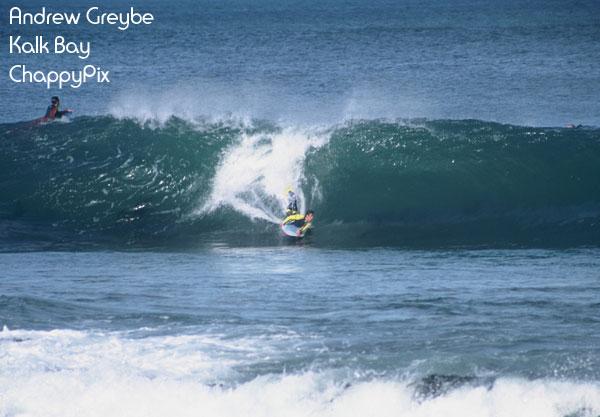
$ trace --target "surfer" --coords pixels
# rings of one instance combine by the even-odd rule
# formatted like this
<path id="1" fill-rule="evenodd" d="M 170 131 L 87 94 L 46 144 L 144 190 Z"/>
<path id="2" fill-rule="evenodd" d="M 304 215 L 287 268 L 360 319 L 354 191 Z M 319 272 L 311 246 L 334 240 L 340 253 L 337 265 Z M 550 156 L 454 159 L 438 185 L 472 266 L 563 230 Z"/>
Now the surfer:
<path id="1" fill-rule="evenodd" d="M 290 224 L 298 227 L 297 236 L 302 236 L 311 228 L 314 217 L 314 211 L 308 210 L 305 215 L 303 215 L 297 212 L 287 216 L 283 221 L 282 225 L 286 225 Z"/>
<path id="2" fill-rule="evenodd" d="M 66 109 L 62 111 L 59 110 L 60 100 L 58 96 L 53 96 L 51 99 L 51 103 L 48 107 L 45 116 L 39 119 L 38 118 L 39 122 L 45 122 L 51 120 L 58 119 L 56 118 L 61 118 L 65 115 L 74 112 L 70 109 Z"/>
<path id="3" fill-rule="evenodd" d="M 292 188 L 288 188 L 287 193 L 287 202 L 286 215 L 289 216 L 294 214 L 298 214 L 298 203 L 296 194 L 293 192 Z"/>

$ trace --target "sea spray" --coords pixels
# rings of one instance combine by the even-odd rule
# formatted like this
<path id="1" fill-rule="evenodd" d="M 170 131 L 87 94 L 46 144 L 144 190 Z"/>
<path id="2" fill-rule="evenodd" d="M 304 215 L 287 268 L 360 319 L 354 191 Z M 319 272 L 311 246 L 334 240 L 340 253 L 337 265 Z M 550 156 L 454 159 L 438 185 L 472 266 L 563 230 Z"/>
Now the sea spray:
<path id="1" fill-rule="evenodd" d="M 223 158 L 216 170 L 210 197 L 199 213 L 209 213 L 227 205 L 251 219 L 261 219 L 275 223 L 279 223 L 285 211 L 285 190 L 290 186 L 299 197 L 301 213 L 306 210 L 306 199 L 302 186 L 304 182 L 304 162 L 308 151 L 317 149 L 326 143 L 327 135 L 307 132 L 296 129 L 285 129 L 271 134 L 259 133 L 243 135 L 240 140 L 224 152 Z"/>

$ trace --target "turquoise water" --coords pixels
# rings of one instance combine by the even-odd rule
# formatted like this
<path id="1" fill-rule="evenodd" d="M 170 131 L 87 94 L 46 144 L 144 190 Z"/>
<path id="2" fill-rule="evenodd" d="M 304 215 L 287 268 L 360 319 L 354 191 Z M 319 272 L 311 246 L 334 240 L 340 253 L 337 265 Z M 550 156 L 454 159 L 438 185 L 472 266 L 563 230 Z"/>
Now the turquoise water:
<path id="1" fill-rule="evenodd" d="M 218 244 L 232 246 L 270 246 L 287 244 L 280 236 L 279 224 L 285 210 L 285 188 L 292 186 L 299 195 L 301 209 L 315 209 L 317 229 L 306 241 L 317 247 L 337 248 L 360 247 L 447 248 L 575 247 L 600 245 L 600 131 L 595 128 L 534 128 L 470 120 L 460 121 L 440 120 L 354 121 L 323 127 L 293 127 L 257 120 L 251 121 L 191 122 L 174 118 L 160 127 L 107 117 L 88 117 L 44 126 L 0 125 L 0 172 L 3 178 L 0 205 L 0 247 L 1 251 L 95 248 L 195 248 Z"/>

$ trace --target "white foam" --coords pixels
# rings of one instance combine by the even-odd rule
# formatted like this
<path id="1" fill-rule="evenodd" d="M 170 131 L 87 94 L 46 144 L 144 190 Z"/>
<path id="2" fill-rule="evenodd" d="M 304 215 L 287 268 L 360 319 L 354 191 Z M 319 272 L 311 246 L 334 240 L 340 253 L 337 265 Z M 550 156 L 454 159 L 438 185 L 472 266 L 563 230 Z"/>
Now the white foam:
<path id="1" fill-rule="evenodd" d="M 386 417 L 488 417 L 556 417 L 568 415 L 595 417 L 600 413 L 600 384 L 551 380 L 499 379 L 490 387 L 465 386 L 434 398 L 419 400 L 414 397 L 414 386 L 408 380 L 348 380 L 333 371 L 262 375 L 248 382 L 230 383 L 235 365 L 254 363 L 276 354 L 277 344 L 273 340 L 262 338 L 234 339 L 212 335 L 155 336 L 143 338 L 134 338 L 124 333 L 83 332 L 70 330 L 40 331 L 11 331 L 6 329 L 0 333 L 0 417 L 71 417 L 106 417 L 203 416 L 226 417 L 255 416 L 294 417 L 298 416 L 325 417 L 369 416 Z M 218 383 L 227 379 L 229 383 L 222 386 Z"/>
<path id="2" fill-rule="evenodd" d="M 201 87 L 202 94 L 190 94 L 190 88 L 175 87 L 161 92 L 127 92 L 112 101 L 110 113 L 113 117 L 132 119 L 151 127 L 161 127 L 174 116 L 188 121 L 191 125 L 200 130 L 215 123 L 222 123 L 246 130 L 251 129 L 257 118 L 276 121 L 282 129 L 276 133 L 242 133 L 238 141 L 224 152 L 212 184 L 212 192 L 209 198 L 199 203 L 199 207 L 191 216 L 203 215 L 225 206 L 230 207 L 252 219 L 260 219 L 275 223 L 279 222 L 285 207 L 285 189 L 292 187 L 300 198 L 301 208 L 306 209 L 305 196 L 301 186 L 303 178 L 302 165 L 308 149 L 323 146 L 327 141 L 328 135 L 322 127 L 278 118 L 276 114 L 264 114 L 256 110 L 266 107 L 278 109 L 277 101 L 267 93 L 258 96 L 243 89 L 234 94 L 212 85 Z M 317 183 L 309 191 L 317 199 L 320 194 Z"/>
<path id="3" fill-rule="evenodd" d="M 154 337 L 136 339 L 124 337 L 120 333 L 83 332 L 68 330 L 56 330 L 45 332 L 10 330 L 6 329 L 0 333 L 0 344 L 3 354 L 2 366 L 4 373 L 20 374 L 73 371 L 78 373 L 97 370 L 101 373 L 107 370 L 117 372 L 126 360 L 127 372 L 148 376 L 169 374 L 174 377 L 187 375 L 199 378 L 225 377 L 237 363 L 234 355 L 224 355 L 228 348 L 226 342 L 221 343 L 218 337 L 203 335 L 189 335 Z M 210 354 L 211 350 L 220 356 L 218 361 Z M 243 350 L 242 345 L 232 349 Z"/>
<path id="4" fill-rule="evenodd" d="M 301 187 L 304 178 L 303 165 L 308 150 L 322 146 L 328 141 L 325 134 L 314 131 L 287 128 L 277 133 L 244 134 L 239 142 L 230 147 L 224 154 L 214 177 L 210 196 L 196 213 L 201 215 L 225 206 L 232 208 L 252 219 L 262 219 L 275 223 L 279 222 L 284 211 L 286 202 L 286 189 L 292 186 L 299 198 L 301 211 L 306 210 L 306 197 Z M 314 189 L 312 195 L 318 195 Z"/>

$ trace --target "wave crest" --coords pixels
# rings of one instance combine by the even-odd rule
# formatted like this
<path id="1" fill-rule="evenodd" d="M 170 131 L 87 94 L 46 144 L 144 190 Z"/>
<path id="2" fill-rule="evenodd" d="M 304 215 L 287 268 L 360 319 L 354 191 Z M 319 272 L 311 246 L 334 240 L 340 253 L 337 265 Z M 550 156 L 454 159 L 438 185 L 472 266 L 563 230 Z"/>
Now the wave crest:
<path id="1" fill-rule="evenodd" d="M 192 123 L 172 117 L 159 126 L 108 117 L 86 117 L 67 122 L 34 127 L 17 124 L 0 125 L 1 168 L 0 233 L 9 240 L 50 240 L 63 233 L 62 240 L 83 239 L 93 243 L 106 239 L 134 244 L 221 241 L 235 245 L 252 239 L 253 244 L 276 244 L 279 240 L 274 225 L 283 213 L 283 192 L 289 185 L 297 188 L 304 208 L 311 207 L 318 213 L 313 243 L 329 245 L 489 245 L 600 244 L 600 137 L 597 129 L 530 128 L 477 121 L 356 121 L 324 128 L 284 128 L 263 120 L 249 123 L 199 121 Z"/>

